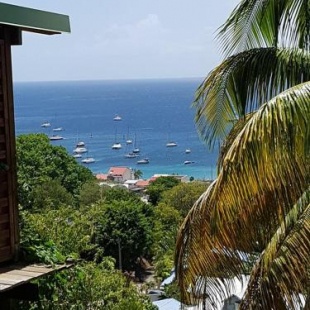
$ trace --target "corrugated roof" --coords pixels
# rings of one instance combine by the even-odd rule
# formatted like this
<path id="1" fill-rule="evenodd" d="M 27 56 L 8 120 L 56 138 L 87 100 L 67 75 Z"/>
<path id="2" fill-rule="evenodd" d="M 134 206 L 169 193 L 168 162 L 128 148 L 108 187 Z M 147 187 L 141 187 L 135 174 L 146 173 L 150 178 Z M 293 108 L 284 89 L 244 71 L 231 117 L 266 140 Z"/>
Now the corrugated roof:
<path id="1" fill-rule="evenodd" d="M 36 32 L 46 34 L 55 34 L 65 32 L 70 33 L 70 25 L 69 16 L 61 14 L 55 13 L 23 7 L 4 3 L 0 3 L 0 25 L 7 25 L 17 27 L 23 30 L 32 32 Z"/>

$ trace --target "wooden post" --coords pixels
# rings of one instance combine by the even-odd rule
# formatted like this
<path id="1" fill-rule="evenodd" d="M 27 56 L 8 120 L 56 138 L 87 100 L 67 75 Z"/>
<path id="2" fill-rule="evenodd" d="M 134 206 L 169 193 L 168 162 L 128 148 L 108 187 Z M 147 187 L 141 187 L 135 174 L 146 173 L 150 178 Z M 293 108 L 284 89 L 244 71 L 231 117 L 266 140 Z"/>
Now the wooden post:
<path id="1" fill-rule="evenodd" d="M 0 262 L 16 259 L 18 252 L 18 223 L 17 192 L 16 159 L 15 129 L 14 122 L 13 89 L 12 76 L 11 51 L 11 45 L 20 42 L 19 32 L 14 28 L 7 26 L 2 26 L 0 29 Z"/>

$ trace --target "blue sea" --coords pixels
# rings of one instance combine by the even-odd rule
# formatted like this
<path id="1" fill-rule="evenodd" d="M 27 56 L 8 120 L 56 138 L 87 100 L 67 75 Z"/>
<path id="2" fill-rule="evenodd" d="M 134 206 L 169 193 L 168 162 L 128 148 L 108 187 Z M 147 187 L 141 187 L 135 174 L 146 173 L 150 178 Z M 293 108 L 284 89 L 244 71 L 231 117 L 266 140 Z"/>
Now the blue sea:
<path id="1" fill-rule="evenodd" d="M 164 79 L 160 80 L 128 80 L 94 81 L 28 82 L 19 82 L 14 84 L 15 119 L 16 135 L 42 132 L 49 136 L 56 134 L 63 136 L 63 140 L 50 142 L 55 145 L 63 145 L 71 155 L 77 142 L 84 141 L 89 153 L 82 156 L 94 157 L 95 162 L 87 165 L 94 173 L 106 173 L 111 166 L 125 166 L 141 170 L 144 178 L 148 178 L 157 173 L 187 175 L 192 176 L 196 179 L 214 179 L 216 172 L 216 163 L 218 151 L 210 152 L 197 134 L 194 121 L 194 111 L 191 107 L 195 92 L 201 81 L 200 79 Z M 140 157 L 128 159 L 123 156 L 132 150 L 135 143 L 140 150 Z M 149 165 L 138 165 L 137 160 L 142 158 L 149 158 Z M 114 151 L 111 147 L 116 142 L 122 143 L 122 149 Z M 166 148 L 167 141 L 173 141 L 177 143 L 176 147 Z M 44 122 L 49 122 L 52 126 L 45 128 L 40 126 Z M 61 127 L 65 130 L 59 132 L 53 132 L 53 128 Z M 112 119 L 118 114 L 123 120 L 117 121 Z M 133 141 L 133 145 L 125 145 L 128 139 Z M 187 160 L 194 163 L 187 165 L 183 163 Z M 192 150 L 189 154 L 184 153 L 186 149 Z"/>

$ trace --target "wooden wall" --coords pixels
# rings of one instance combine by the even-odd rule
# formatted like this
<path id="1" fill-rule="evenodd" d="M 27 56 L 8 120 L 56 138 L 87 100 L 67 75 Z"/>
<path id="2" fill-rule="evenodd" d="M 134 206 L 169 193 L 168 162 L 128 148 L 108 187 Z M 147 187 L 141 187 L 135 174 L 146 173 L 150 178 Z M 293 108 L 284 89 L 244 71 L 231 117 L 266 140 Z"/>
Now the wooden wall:
<path id="1" fill-rule="evenodd" d="M 11 58 L 10 35 L 3 27 L 0 31 L 0 263 L 10 260 L 15 258 L 17 253 L 18 237 L 17 207 L 16 186 L 16 168 L 14 119 L 13 98 L 12 81 Z"/>

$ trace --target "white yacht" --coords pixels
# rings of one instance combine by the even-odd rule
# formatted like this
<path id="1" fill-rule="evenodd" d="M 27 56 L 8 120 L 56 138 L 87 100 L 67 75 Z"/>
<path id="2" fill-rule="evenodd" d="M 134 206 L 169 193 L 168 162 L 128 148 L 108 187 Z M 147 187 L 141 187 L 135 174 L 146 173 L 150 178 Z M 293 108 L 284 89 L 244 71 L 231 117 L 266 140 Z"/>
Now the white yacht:
<path id="1" fill-rule="evenodd" d="M 65 139 L 61 136 L 59 135 L 53 135 L 49 137 L 49 140 L 54 141 L 61 140 Z"/>
<path id="2" fill-rule="evenodd" d="M 138 164 L 149 164 L 149 159 L 147 158 L 143 158 L 145 159 L 138 160 L 137 163 Z"/>
<path id="3" fill-rule="evenodd" d="M 185 152 L 187 154 L 191 153 L 191 149 L 186 149 Z"/>
<path id="4" fill-rule="evenodd" d="M 112 145 L 112 149 L 113 149 L 117 150 L 122 148 L 122 147 L 121 143 L 115 143 Z"/>
<path id="5" fill-rule="evenodd" d="M 166 147 L 176 147 L 177 145 L 177 143 L 175 142 L 171 142 L 173 141 L 166 143 Z"/>
<path id="6" fill-rule="evenodd" d="M 53 128 L 53 131 L 58 131 L 56 132 L 63 131 L 63 127 L 56 127 L 58 128 Z"/>
<path id="7" fill-rule="evenodd" d="M 126 158 L 135 158 L 139 156 L 139 154 L 132 152 L 130 152 L 126 154 L 123 156 Z"/>
<path id="8" fill-rule="evenodd" d="M 92 157 L 88 157 L 80 161 L 83 163 L 88 164 L 96 162 L 94 161 L 96 160 Z"/>
<path id="9" fill-rule="evenodd" d="M 87 152 L 87 148 L 85 147 L 77 147 L 72 151 L 75 153 L 81 154 L 82 153 L 86 153 Z"/>
<path id="10" fill-rule="evenodd" d="M 117 115 L 114 115 L 116 116 L 112 119 L 115 121 L 121 121 L 122 120 L 121 116 Z"/>
<path id="11" fill-rule="evenodd" d="M 77 141 L 76 147 L 85 147 L 85 143 L 83 141 L 79 141 L 78 143 Z"/>
<path id="12" fill-rule="evenodd" d="M 50 123 L 46 121 L 47 122 L 43 122 L 41 125 L 41 127 L 42 127 L 46 128 L 51 126 L 51 124 Z"/>

